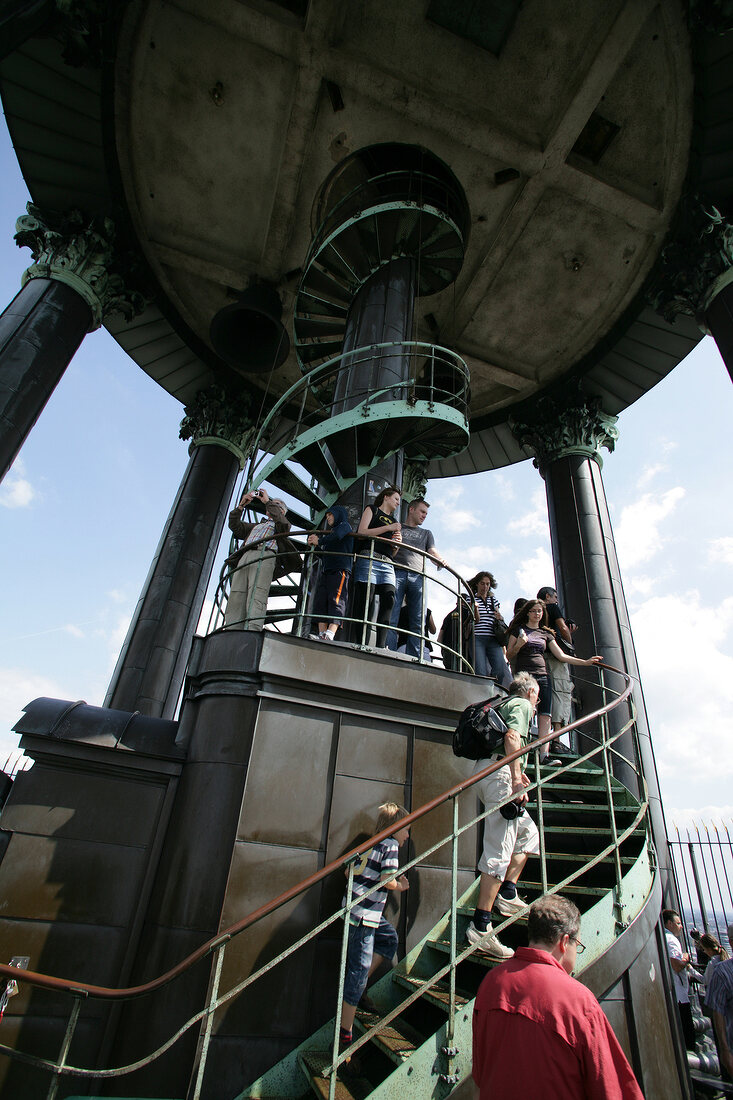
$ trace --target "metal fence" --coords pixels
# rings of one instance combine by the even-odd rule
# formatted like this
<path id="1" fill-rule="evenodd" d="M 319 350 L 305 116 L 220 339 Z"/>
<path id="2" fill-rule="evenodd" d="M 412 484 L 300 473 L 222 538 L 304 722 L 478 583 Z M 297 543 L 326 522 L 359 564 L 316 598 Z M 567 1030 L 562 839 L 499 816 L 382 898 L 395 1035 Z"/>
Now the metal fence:
<path id="1" fill-rule="evenodd" d="M 703 822 L 682 828 L 673 825 L 668 841 L 676 877 L 678 894 L 687 942 L 694 956 L 694 944 L 690 942 L 690 928 L 714 935 L 722 945 L 727 946 L 727 927 L 733 920 L 733 820 L 716 822 Z"/>

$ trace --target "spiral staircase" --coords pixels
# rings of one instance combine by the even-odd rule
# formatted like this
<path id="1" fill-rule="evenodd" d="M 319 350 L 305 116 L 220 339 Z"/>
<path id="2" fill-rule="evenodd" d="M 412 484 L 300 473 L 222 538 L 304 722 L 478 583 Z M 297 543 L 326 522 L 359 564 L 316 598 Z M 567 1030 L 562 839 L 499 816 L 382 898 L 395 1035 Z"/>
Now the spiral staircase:
<path id="1" fill-rule="evenodd" d="M 359 151 L 341 163 L 324 184 L 313 212 L 317 226 L 303 270 L 294 308 L 295 348 L 303 376 L 277 403 L 259 429 L 247 478 L 250 488 L 266 483 L 298 499 L 310 514 L 290 516 L 305 527 L 317 522 L 350 485 L 400 450 L 408 459 L 422 461 L 458 454 L 468 443 L 469 372 L 461 357 L 448 349 L 409 338 L 413 332 L 403 330 L 402 339 L 377 340 L 361 347 L 348 343 L 361 291 L 378 272 L 387 275 L 392 261 L 408 261 L 412 266 L 403 321 L 410 330 L 413 299 L 440 291 L 451 284 L 462 267 L 471 218 L 461 186 L 446 165 L 424 149 L 387 143 Z"/>

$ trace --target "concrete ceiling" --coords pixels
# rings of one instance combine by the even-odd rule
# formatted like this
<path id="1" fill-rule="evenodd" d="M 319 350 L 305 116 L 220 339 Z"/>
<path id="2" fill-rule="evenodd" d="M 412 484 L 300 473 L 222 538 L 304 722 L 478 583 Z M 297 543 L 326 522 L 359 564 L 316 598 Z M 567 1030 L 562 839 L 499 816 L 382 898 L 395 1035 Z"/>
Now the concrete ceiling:
<path id="1" fill-rule="evenodd" d="M 639 0 L 524 0 L 500 57 L 426 20 L 426 0 L 312 0 L 305 24 L 276 4 L 238 0 L 150 0 L 127 8 L 115 66 L 115 137 L 125 198 L 145 254 L 179 320 L 206 345 L 211 317 L 256 275 L 279 284 L 289 328 L 297 276 L 312 237 L 311 212 L 319 187 L 339 159 L 371 142 L 400 141 L 426 146 L 449 164 L 466 191 L 473 222 L 464 267 L 454 287 L 419 302 L 418 337 L 443 343 L 466 355 L 472 372 L 472 417 L 483 419 L 549 385 L 585 358 L 628 309 L 651 268 L 675 208 L 688 164 L 693 99 L 689 40 L 678 3 Z M 572 151 L 594 111 L 619 129 L 596 164 Z M 278 395 L 300 375 L 294 354 L 269 379 L 252 375 L 251 383 Z M 334 111 L 324 81 L 337 83 L 345 106 Z M 494 174 L 512 168 L 517 178 L 498 186 Z M 426 313 L 437 319 L 437 332 L 422 321 Z"/>

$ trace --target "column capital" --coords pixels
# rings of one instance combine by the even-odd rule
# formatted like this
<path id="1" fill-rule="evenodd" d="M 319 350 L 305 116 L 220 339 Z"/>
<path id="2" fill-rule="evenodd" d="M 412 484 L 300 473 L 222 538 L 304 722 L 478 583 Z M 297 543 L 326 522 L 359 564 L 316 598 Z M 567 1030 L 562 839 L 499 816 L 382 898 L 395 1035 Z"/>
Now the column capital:
<path id="1" fill-rule="evenodd" d="M 419 497 L 425 497 L 427 490 L 427 462 L 416 460 L 405 460 L 403 467 L 402 482 L 402 499 L 408 502 Z"/>
<path id="2" fill-rule="evenodd" d="M 698 30 L 715 35 L 723 35 L 733 30 L 733 8 L 729 0 L 688 0 L 688 17 L 691 30 Z"/>
<path id="3" fill-rule="evenodd" d="M 733 227 L 714 206 L 699 195 L 693 194 L 683 198 L 678 209 L 672 235 L 661 251 L 655 267 L 647 298 L 650 305 L 669 323 L 673 323 L 678 313 L 693 316 L 702 330 L 708 333 L 705 315 L 713 300 L 733 279 Z"/>
<path id="4" fill-rule="evenodd" d="M 64 214 L 44 210 L 31 203 L 27 203 L 27 214 L 19 217 L 16 223 L 15 240 L 18 246 L 30 248 L 34 262 L 24 273 L 21 280 L 23 286 L 33 278 L 54 279 L 71 287 L 87 302 L 93 315 L 89 331 L 97 330 L 108 315 L 119 311 L 129 320 L 145 308 L 146 297 L 130 285 L 128 279 L 134 268 L 133 256 L 123 256 L 114 247 L 116 232 L 111 219 L 98 216 L 86 217 L 77 209 Z"/>
<path id="5" fill-rule="evenodd" d="M 510 422 L 512 430 L 520 445 L 530 447 L 535 453 L 534 464 L 543 476 L 549 464 L 560 458 L 572 455 L 580 455 L 594 459 L 602 467 L 600 448 L 605 447 L 612 452 L 619 435 L 616 416 L 605 413 L 601 407 L 601 399 L 597 396 L 585 397 L 577 390 L 568 396 L 561 394 L 544 396 L 538 399 L 531 414 L 523 421 L 513 418 Z"/>
<path id="6" fill-rule="evenodd" d="M 180 427 L 180 438 L 184 440 L 191 439 L 189 453 L 198 446 L 215 445 L 229 450 L 237 459 L 242 470 L 249 457 L 257 434 L 257 426 L 250 412 L 251 398 L 249 394 L 242 392 L 233 395 L 222 386 L 213 385 L 208 388 L 200 390 L 190 404 L 184 407 L 184 415 Z"/>

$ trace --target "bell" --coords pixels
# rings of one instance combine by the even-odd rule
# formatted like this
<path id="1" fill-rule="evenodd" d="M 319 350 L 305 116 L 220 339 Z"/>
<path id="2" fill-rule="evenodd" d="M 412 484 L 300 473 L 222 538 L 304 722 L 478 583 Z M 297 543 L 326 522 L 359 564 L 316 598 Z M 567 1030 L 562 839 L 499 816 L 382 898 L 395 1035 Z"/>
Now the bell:
<path id="1" fill-rule="evenodd" d="M 212 319 L 209 332 L 211 342 L 218 355 L 233 368 L 242 373 L 271 371 L 282 365 L 289 353 L 290 343 L 287 333 L 281 322 L 282 304 L 276 291 L 268 286 L 259 284 L 249 288 L 240 295 L 237 301 L 219 310 Z"/>

